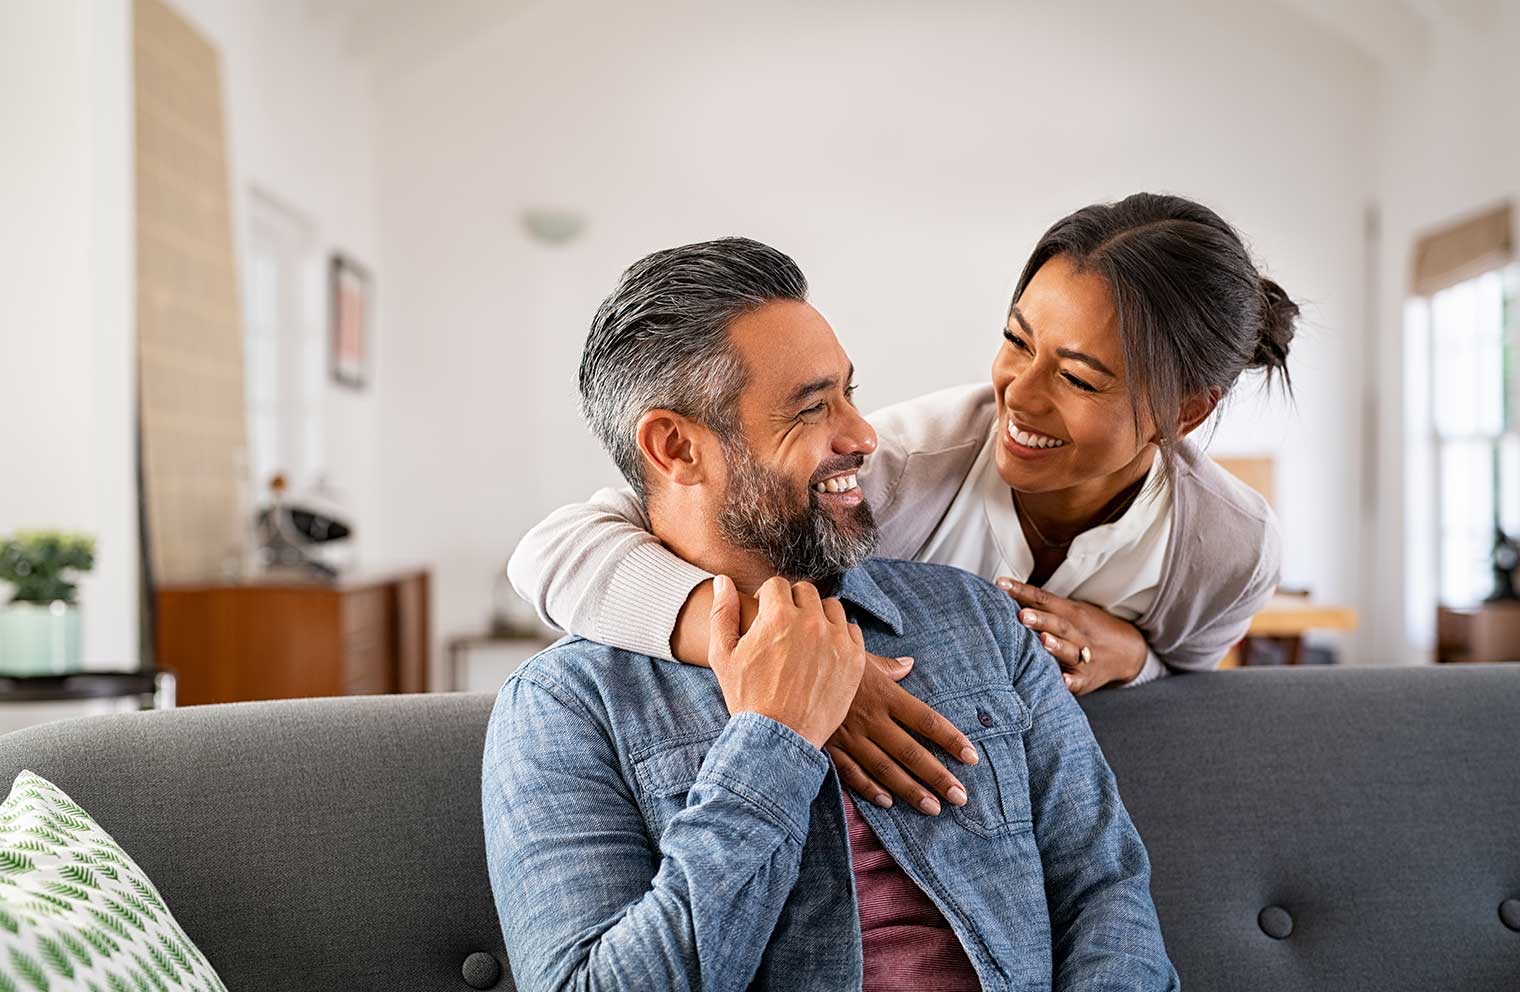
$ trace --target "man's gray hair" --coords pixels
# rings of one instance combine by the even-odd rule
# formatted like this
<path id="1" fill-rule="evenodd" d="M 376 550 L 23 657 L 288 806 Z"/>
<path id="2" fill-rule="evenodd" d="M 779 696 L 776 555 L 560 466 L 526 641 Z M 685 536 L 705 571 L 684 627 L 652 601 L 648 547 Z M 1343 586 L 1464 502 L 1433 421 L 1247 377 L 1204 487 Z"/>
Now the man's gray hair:
<path id="1" fill-rule="evenodd" d="M 737 318 L 777 300 L 806 301 L 807 281 L 794 261 L 775 249 L 747 238 L 732 237 L 655 252 L 625 270 L 613 292 L 600 305 L 590 328 L 578 373 L 583 415 L 640 498 L 648 503 L 648 487 L 635 434 L 640 417 L 652 409 L 668 409 L 712 428 L 727 445 L 737 439 L 737 400 L 747 381 L 747 369 L 727 338 L 729 326 Z"/>

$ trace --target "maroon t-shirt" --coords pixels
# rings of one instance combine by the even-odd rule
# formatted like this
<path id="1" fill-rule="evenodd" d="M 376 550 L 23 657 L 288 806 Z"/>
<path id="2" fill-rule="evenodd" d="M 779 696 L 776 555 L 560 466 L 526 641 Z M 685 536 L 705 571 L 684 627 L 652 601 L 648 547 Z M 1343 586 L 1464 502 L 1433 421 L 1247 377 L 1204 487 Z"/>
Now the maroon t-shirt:
<path id="1" fill-rule="evenodd" d="M 847 795 L 844 804 L 858 900 L 863 944 L 864 968 L 863 992 L 920 992 L 929 988 L 945 992 L 980 992 L 980 981 L 956 934 L 933 902 L 898 865 L 857 810 L 853 796 Z"/>

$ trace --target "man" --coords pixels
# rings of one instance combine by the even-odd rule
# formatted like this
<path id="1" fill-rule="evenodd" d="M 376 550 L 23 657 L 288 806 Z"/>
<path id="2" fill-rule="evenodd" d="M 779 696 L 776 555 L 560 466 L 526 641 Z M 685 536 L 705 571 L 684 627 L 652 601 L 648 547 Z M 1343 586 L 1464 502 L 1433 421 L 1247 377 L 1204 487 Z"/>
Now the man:
<path id="1" fill-rule="evenodd" d="M 655 253 L 630 267 L 596 315 L 583 355 L 579 381 L 586 417 L 646 506 L 654 533 L 681 558 L 717 574 L 709 669 L 667 663 L 571 637 L 528 661 L 501 689 L 487 734 L 482 783 L 488 866 L 515 979 L 527 989 L 1024 989 L 1177 989 L 1148 890 L 1149 862 L 1089 729 L 1054 662 L 1015 619 L 1007 594 L 955 568 L 869 558 L 876 528 L 852 475 L 875 448 L 875 435 L 851 402 L 853 369 L 825 320 L 806 303 L 806 281 L 789 257 L 747 239 L 727 239 Z M 878 807 L 843 793 L 822 746 L 844 718 L 862 675 L 865 651 L 917 660 L 902 684 L 960 727 L 978 754 L 965 773 L 966 797 L 940 817 Z M 737 589 L 759 593 L 760 611 L 741 638 Z"/>

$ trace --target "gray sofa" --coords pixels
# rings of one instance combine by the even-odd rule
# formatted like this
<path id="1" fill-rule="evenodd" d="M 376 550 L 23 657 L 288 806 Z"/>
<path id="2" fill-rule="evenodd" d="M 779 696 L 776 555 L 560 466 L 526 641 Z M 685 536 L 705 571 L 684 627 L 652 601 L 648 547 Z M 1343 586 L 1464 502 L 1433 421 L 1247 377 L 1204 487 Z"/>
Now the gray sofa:
<path id="1" fill-rule="evenodd" d="M 1439 668 L 1259 670 L 1179 677 L 1132 691 L 1101 692 L 1084 703 L 1152 857 L 1154 894 L 1170 951 L 1188 990 L 1514 990 L 1520 980 L 1520 665 Z M 484 694 L 354 698 L 232 705 L 66 721 L 0 737 L 0 778 L 27 767 L 58 783 L 110 830 L 156 881 L 177 917 L 235 991 L 512 988 L 486 876 L 478 793 L 481 744 L 493 697 Z"/>

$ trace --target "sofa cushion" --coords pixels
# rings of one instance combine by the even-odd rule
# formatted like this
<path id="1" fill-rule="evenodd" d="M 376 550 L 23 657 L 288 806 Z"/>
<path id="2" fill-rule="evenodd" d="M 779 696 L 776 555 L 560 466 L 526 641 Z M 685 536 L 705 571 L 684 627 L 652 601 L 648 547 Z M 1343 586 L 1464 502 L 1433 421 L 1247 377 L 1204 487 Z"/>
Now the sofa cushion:
<path id="1" fill-rule="evenodd" d="M 0 808 L 0 989 L 38 988 L 119 989 L 173 986 L 191 992 L 226 992 L 214 969 L 177 923 L 155 886 L 132 858 L 85 810 L 73 802 L 62 789 L 29 771 L 22 770 Z"/>

